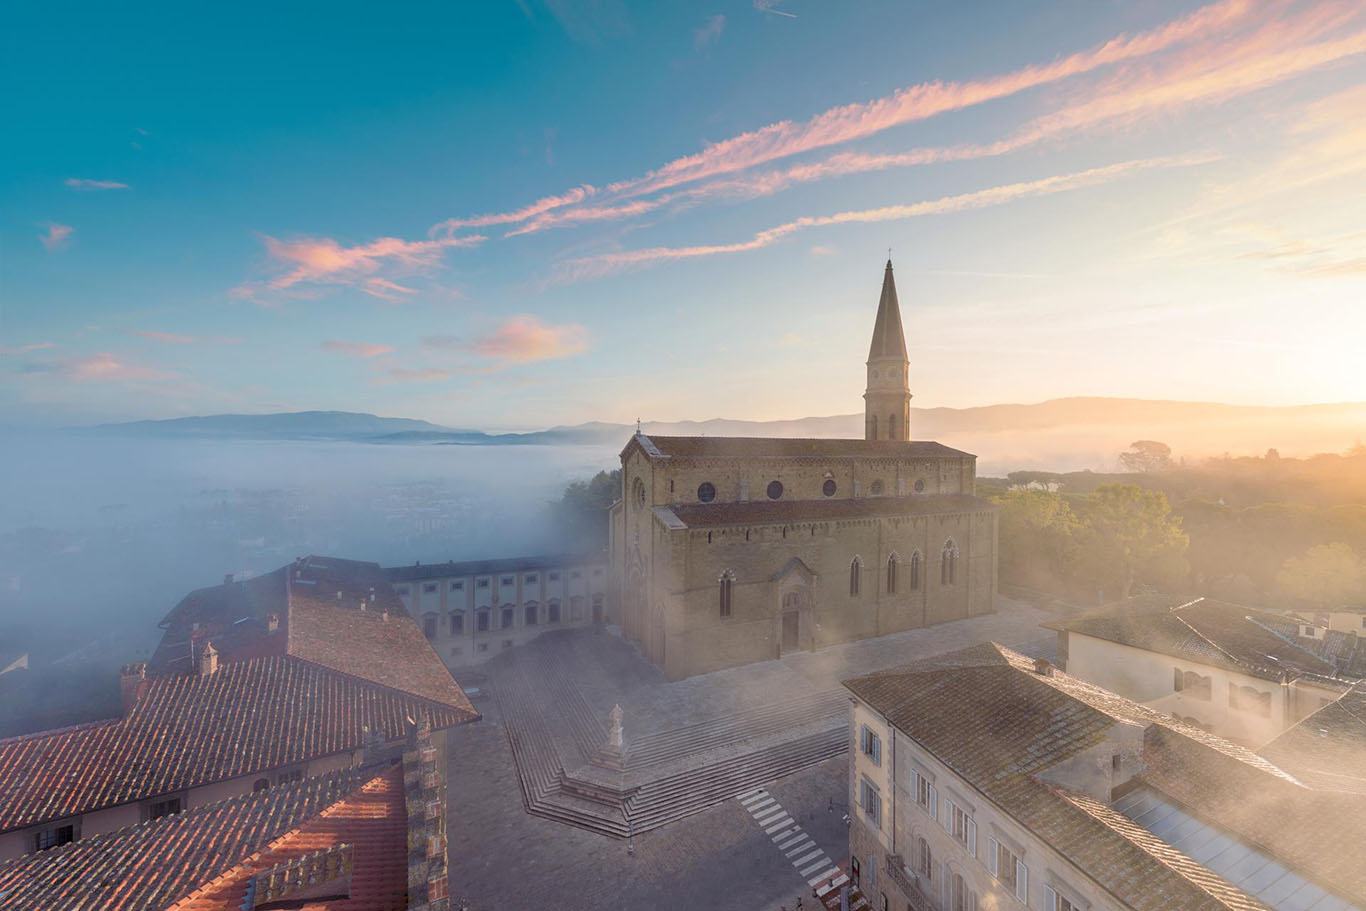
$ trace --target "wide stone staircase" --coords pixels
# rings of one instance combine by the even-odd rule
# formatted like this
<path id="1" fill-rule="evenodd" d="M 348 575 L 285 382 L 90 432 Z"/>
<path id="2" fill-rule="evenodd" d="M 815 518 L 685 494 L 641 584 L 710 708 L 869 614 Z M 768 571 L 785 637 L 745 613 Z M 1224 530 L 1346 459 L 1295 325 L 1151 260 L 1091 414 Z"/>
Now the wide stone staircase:
<path id="1" fill-rule="evenodd" d="M 580 692 L 567 663 L 552 657 L 548 660 L 508 660 L 490 669 L 493 686 L 528 812 L 606 835 L 622 838 L 662 826 L 715 805 L 748 790 L 837 755 L 848 749 L 847 703 L 839 693 L 816 693 L 749 708 L 673 729 L 644 734 L 628 744 L 622 763 L 611 767 L 600 762 L 601 751 L 608 737 L 608 727 Z"/>

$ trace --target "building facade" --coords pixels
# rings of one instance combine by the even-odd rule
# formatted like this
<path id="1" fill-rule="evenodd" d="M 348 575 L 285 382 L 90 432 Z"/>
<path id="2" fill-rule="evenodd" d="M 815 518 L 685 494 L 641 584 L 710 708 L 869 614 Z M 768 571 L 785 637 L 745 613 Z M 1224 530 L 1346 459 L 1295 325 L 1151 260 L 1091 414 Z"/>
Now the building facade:
<path id="1" fill-rule="evenodd" d="M 420 564 L 386 569 L 386 575 L 409 615 L 415 619 L 446 665 L 452 669 L 477 665 L 501 651 L 523 643 L 551 630 L 601 624 L 607 621 L 608 568 L 605 553 L 539 556 L 439 564 Z"/>
<path id="2" fill-rule="evenodd" d="M 933 441 L 910 441 L 908 363 L 890 261 L 885 274 L 869 358 L 864 440 L 667 437 L 636 433 L 621 453 L 622 495 L 612 508 L 610 552 L 615 611 L 622 628 L 671 679 L 990 612 L 997 591 L 995 507 L 974 495 L 976 457 Z"/>

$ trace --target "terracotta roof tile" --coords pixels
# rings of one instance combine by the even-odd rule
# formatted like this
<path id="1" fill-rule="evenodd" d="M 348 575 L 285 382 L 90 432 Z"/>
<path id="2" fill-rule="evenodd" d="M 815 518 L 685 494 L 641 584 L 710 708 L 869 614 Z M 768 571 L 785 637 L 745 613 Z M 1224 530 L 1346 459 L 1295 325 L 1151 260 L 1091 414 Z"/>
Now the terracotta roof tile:
<path id="1" fill-rule="evenodd" d="M 1359 684 L 1329 705 L 1308 716 L 1259 749 L 1259 754 L 1290 772 L 1310 786 L 1320 790 L 1343 791 L 1366 795 L 1366 683 Z"/>
<path id="2" fill-rule="evenodd" d="M 547 568 L 584 566 L 607 563 L 608 555 L 602 551 L 594 553 L 555 554 L 508 558 L 429 564 L 420 564 L 387 568 L 383 571 L 391 582 L 404 582 L 435 578 L 458 576 L 492 575 L 500 573 L 513 573 Z"/>
<path id="3" fill-rule="evenodd" d="M 872 457 L 909 459 L 922 458 L 976 458 L 972 454 L 932 441 L 895 441 L 851 439 L 694 436 L 663 436 L 638 434 L 631 440 L 656 456 L 670 458 L 809 458 L 817 459 L 866 458 Z"/>

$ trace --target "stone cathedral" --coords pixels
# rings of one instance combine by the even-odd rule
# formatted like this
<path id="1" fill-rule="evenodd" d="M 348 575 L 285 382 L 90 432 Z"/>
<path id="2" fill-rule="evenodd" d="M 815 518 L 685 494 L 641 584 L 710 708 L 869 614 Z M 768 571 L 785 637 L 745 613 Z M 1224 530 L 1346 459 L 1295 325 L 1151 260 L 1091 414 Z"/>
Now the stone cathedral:
<path id="1" fill-rule="evenodd" d="M 614 607 L 623 630 L 672 679 L 990 612 L 997 589 L 997 527 L 994 506 L 974 495 L 976 456 L 935 442 L 911 439 L 909 363 L 891 261 L 887 262 L 868 356 L 864 440 L 634 435 L 621 453 L 622 493 L 611 511 L 611 558 Z"/>

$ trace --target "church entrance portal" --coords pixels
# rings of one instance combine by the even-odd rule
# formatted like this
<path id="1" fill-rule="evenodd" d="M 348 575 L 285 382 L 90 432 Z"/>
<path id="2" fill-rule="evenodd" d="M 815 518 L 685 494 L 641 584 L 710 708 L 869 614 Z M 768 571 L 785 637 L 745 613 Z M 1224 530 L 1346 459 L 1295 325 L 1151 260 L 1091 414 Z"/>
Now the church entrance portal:
<path id="1" fill-rule="evenodd" d="M 799 612 L 795 610 L 786 610 L 782 616 L 782 627 L 781 650 L 784 654 L 797 650 L 799 646 Z"/>

